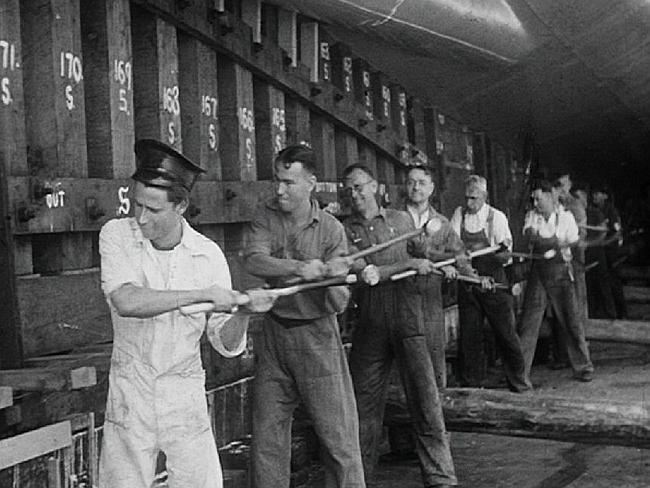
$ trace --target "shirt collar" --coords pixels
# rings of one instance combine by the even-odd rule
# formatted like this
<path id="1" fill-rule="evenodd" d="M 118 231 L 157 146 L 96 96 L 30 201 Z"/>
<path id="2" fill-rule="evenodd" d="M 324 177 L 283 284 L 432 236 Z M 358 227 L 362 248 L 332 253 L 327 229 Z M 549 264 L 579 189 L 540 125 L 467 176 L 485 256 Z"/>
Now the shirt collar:
<path id="1" fill-rule="evenodd" d="M 362 223 L 367 221 L 360 213 L 353 211 L 348 218 L 348 222 L 355 223 Z M 379 206 L 379 211 L 377 215 L 372 219 L 379 218 L 386 219 L 386 210 L 383 206 Z"/>

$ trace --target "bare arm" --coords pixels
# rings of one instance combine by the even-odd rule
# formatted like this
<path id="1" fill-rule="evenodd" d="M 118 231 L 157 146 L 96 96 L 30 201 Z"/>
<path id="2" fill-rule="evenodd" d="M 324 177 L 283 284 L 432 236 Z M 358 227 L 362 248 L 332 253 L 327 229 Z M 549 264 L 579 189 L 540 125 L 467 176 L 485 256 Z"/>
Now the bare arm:
<path id="1" fill-rule="evenodd" d="M 215 310 L 230 311 L 233 307 L 242 303 L 243 296 L 239 293 L 217 286 L 194 290 L 157 290 L 131 284 L 125 284 L 110 293 L 109 297 L 112 304 L 120 315 L 124 317 L 148 318 L 178 309 L 181 306 L 202 302 L 214 302 Z"/>

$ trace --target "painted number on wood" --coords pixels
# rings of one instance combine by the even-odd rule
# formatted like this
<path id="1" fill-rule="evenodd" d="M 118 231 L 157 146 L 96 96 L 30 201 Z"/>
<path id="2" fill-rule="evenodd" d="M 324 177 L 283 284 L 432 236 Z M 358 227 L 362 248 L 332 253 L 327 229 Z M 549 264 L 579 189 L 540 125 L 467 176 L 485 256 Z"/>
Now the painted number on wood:
<path id="1" fill-rule="evenodd" d="M 132 91 L 132 67 L 129 61 L 114 59 L 114 65 L 113 80 L 119 85 L 118 92 L 118 110 L 130 114 L 129 97 L 127 97 L 127 93 Z"/>
<path id="2" fill-rule="evenodd" d="M 371 86 L 370 73 L 367 71 L 363 71 L 362 77 L 364 90 L 364 102 L 366 109 L 365 115 L 368 119 L 372 120 L 374 117 L 372 111 L 372 102 L 370 86 Z"/>
<path id="3" fill-rule="evenodd" d="M 177 85 L 165 88 L 163 91 L 163 109 L 173 116 L 178 116 L 180 113 L 179 90 Z M 174 121 L 170 121 L 167 128 L 169 133 L 167 135 L 169 143 L 173 145 L 179 139 L 179 135 L 175 126 Z"/>
<path id="4" fill-rule="evenodd" d="M 14 70 L 20 66 L 16 58 L 16 51 L 15 44 L 5 40 L 0 39 L 0 61 L 1 59 L 0 67 L 3 73 Z M 0 99 L 4 105 L 8 105 L 12 103 L 13 99 L 11 91 L 11 84 L 9 76 L 0 76 Z"/>
<path id="5" fill-rule="evenodd" d="M 352 57 L 343 57 L 343 80 L 344 88 L 345 92 L 352 92 Z"/>
<path id="6" fill-rule="evenodd" d="M 331 75 L 330 60 L 329 43 L 327 42 L 320 42 L 320 54 L 322 61 L 322 79 L 329 82 Z"/>
<path id="7" fill-rule="evenodd" d="M 238 112 L 239 121 L 240 125 L 243 130 L 253 134 L 255 129 L 254 114 L 253 110 L 246 107 L 241 107 Z M 255 162 L 255 145 L 252 137 L 246 135 L 244 143 L 245 157 L 246 161 L 245 165 L 248 171 L 250 172 L 254 166 Z"/>
<path id="8" fill-rule="evenodd" d="M 208 127 L 208 144 L 211 150 L 217 151 L 217 131 L 216 124 L 213 122 L 217 120 L 217 98 L 210 95 L 203 95 L 201 99 L 201 113 L 210 120 Z"/>
<path id="9" fill-rule="evenodd" d="M 407 123 L 406 118 L 407 103 L 406 98 L 406 94 L 402 92 L 398 96 L 399 104 L 400 126 L 406 127 Z"/>
<path id="10" fill-rule="evenodd" d="M 65 90 L 66 105 L 69 111 L 75 109 L 75 103 L 73 91 L 73 85 L 79 84 L 83 79 L 82 65 L 80 57 L 71 52 L 61 51 L 60 56 L 60 76 L 65 79 L 69 80 L 69 84 L 66 85 Z"/>
<path id="11" fill-rule="evenodd" d="M 130 200 L 127 195 L 130 187 L 126 187 L 119 187 L 118 191 L 118 195 L 119 205 L 116 212 L 117 216 L 124 215 L 128 215 L 130 211 Z"/>
<path id="12" fill-rule="evenodd" d="M 283 149 L 285 142 L 286 125 L 285 124 L 285 110 L 273 106 L 272 111 L 272 126 L 278 130 L 274 138 L 274 150 L 276 154 Z"/>
<path id="13" fill-rule="evenodd" d="M 383 113 L 384 117 L 388 118 L 390 115 L 390 111 L 391 95 L 390 90 L 387 86 L 383 85 L 382 86 L 382 93 L 383 109 Z"/>

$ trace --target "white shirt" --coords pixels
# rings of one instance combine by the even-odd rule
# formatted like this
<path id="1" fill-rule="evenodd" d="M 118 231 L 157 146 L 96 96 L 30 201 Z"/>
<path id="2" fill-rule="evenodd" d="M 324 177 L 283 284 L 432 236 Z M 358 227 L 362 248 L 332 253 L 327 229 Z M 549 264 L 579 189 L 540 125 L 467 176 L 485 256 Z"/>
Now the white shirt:
<path id="1" fill-rule="evenodd" d="M 114 335 L 114 360 L 119 361 L 120 356 L 148 365 L 158 374 L 167 374 L 201 372 L 202 368 L 199 345 L 202 333 L 207 326 L 207 337 L 214 348 L 223 356 L 233 357 L 242 353 L 246 345 L 246 333 L 235 350 L 227 350 L 221 340 L 219 332 L 231 315 L 223 313 L 213 313 L 206 321 L 206 313 L 199 313 L 186 316 L 177 311 L 167 312 L 151 318 L 121 317 L 111 303 L 110 294 L 124 284 L 128 284 L 160 290 L 179 290 L 200 289 L 215 285 L 231 290 L 231 277 L 225 256 L 217 244 L 194 230 L 183 220 L 183 232 L 181 242 L 171 251 L 167 251 L 166 257 L 169 261 L 169 276 L 165 277 L 151 242 L 144 238 L 134 218 L 112 219 L 104 225 L 100 233 L 99 244 L 101 259 L 101 283 L 111 311 Z"/>
<path id="2" fill-rule="evenodd" d="M 491 246 L 503 243 L 507 246 L 509 250 L 512 250 L 513 239 L 506 215 L 499 210 L 485 203 L 476 214 L 466 213 L 463 226 L 466 231 L 470 233 L 475 233 L 484 230 L 489 240 Z M 461 224 L 463 221 L 463 207 L 458 207 L 455 211 L 450 221 L 453 229 L 461 237 Z M 491 226 L 488 226 L 487 222 L 490 211 L 492 208 L 493 216 Z"/>
<path id="3" fill-rule="evenodd" d="M 545 238 L 557 237 L 559 243 L 562 248 L 562 256 L 565 261 L 571 260 L 571 249 L 568 247 L 563 247 L 573 244 L 579 240 L 579 230 L 574 217 L 572 213 L 560 207 L 550 215 L 546 220 L 543 215 L 535 210 L 529 211 L 526 215 L 523 228 L 524 233 L 530 228 L 536 232 L 540 237 Z"/>
<path id="4" fill-rule="evenodd" d="M 407 204 L 406 207 L 407 210 L 411 216 L 414 223 L 416 229 L 422 228 L 426 224 L 429 219 L 429 208 L 428 204 L 424 212 L 420 213 L 418 209 L 414 205 Z"/>

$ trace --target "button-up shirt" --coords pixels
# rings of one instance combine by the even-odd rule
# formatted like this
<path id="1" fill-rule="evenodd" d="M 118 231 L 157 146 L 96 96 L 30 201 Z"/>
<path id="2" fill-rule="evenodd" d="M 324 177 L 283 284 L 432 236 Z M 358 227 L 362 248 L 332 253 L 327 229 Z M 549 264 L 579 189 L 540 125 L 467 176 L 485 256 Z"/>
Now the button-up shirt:
<path id="1" fill-rule="evenodd" d="M 181 241 L 169 254 L 168 276 L 162 270 L 151 242 L 144 238 L 136 221 L 132 218 L 110 220 L 100 231 L 99 245 L 101 260 L 101 283 L 111 311 L 114 335 L 113 341 L 114 355 L 127 356 L 150 367 L 154 374 L 184 374 L 202 371 L 199 342 L 206 325 L 208 339 L 218 352 L 227 357 L 232 357 L 242 353 L 246 344 L 246 335 L 235 350 L 228 351 L 221 341 L 219 331 L 230 315 L 221 313 L 213 313 L 206 321 L 206 313 L 199 313 L 186 316 L 175 310 L 149 318 L 121 317 L 109 299 L 111 293 L 126 284 L 158 290 L 185 290 L 206 288 L 215 285 L 231 290 L 231 278 L 226 259 L 218 245 L 193 229 L 183 219 Z"/>
<path id="2" fill-rule="evenodd" d="M 415 229 L 412 219 L 407 212 L 391 209 L 380 208 L 377 215 L 368 220 L 358 213 L 354 213 L 345 220 L 345 228 L 351 253 L 385 242 Z M 407 251 L 407 242 L 403 241 L 378 252 L 369 255 L 364 258 L 367 263 L 378 266 L 392 264 L 409 259 L 409 255 Z"/>
<path id="3" fill-rule="evenodd" d="M 476 213 L 471 213 L 465 212 L 463 224 L 463 207 L 458 207 L 455 211 L 451 219 L 451 224 L 454 230 L 458 235 L 462 235 L 461 228 L 461 223 L 467 233 L 476 233 L 484 230 L 491 246 L 505 243 L 511 251 L 513 239 L 506 215 L 499 210 L 485 203 Z M 492 223 L 488 226 L 488 218 L 490 214 L 490 209 L 492 212 Z"/>
<path id="4" fill-rule="evenodd" d="M 317 202 L 313 199 L 307 224 L 297 230 L 290 230 L 286 215 L 278 207 L 277 200 L 274 198 L 257 207 L 254 218 L 246 230 L 246 242 L 243 253 L 244 261 L 256 254 L 282 259 L 304 261 L 318 259 L 324 262 L 334 258 L 346 255 L 348 250 L 343 226 L 336 218 L 320 209 Z M 290 319 L 315 319 L 343 311 L 349 298 L 348 287 L 329 287 L 325 289 L 308 291 L 277 299 L 271 311 L 278 316 Z M 247 270 L 253 274 L 257 274 L 255 269 L 247 262 Z"/>
<path id="5" fill-rule="evenodd" d="M 561 245 L 573 244 L 579 240 L 579 231 L 574 217 L 572 213 L 562 208 L 557 208 L 547 219 L 540 213 L 535 210 L 529 211 L 526 216 L 523 228 L 524 234 L 527 229 L 531 229 L 541 237 L 547 239 L 555 236 Z M 567 247 L 562 247 L 562 256 L 565 261 L 571 261 L 571 249 Z"/>
<path id="6" fill-rule="evenodd" d="M 416 228 L 421 228 L 431 219 L 438 219 L 440 223 L 440 229 L 431 235 L 427 235 L 423 234 L 412 243 L 409 249 L 416 256 L 424 256 L 433 260 L 439 259 L 438 253 L 452 252 L 459 253 L 463 251 L 464 247 L 458 232 L 455 231 L 447 218 L 443 215 L 438 213 L 430 204 L 424 214 L 417 213 L 413 207 L 407 204 L 406 207 L 411 217 Z M 424 254 L 421 253 L 424 249 Z"/>

